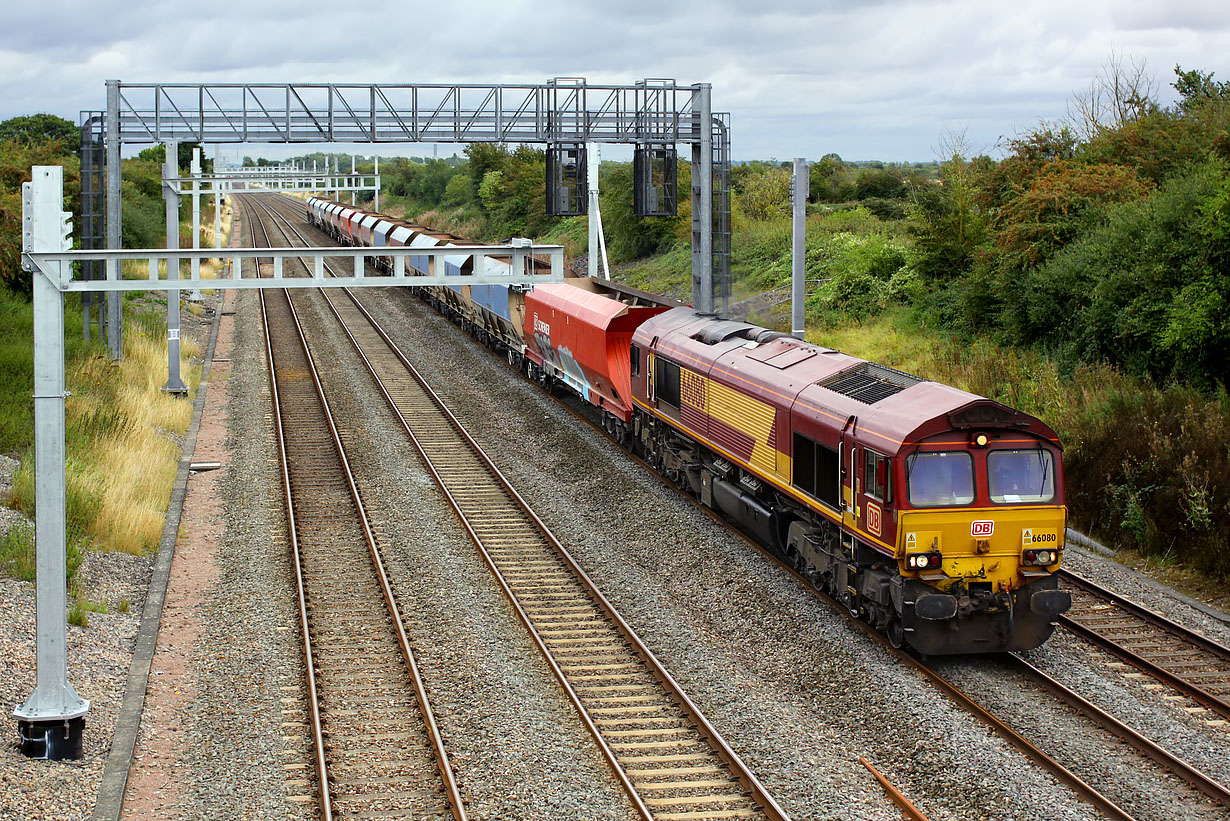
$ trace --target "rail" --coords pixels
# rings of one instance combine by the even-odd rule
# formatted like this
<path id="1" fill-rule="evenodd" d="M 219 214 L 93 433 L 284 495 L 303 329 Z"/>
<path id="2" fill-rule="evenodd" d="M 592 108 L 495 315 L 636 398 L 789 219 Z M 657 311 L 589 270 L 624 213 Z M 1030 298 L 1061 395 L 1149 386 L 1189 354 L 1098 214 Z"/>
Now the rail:
<path id="1" fill-rule="evenodd" d="M 354 807 L 371 816 L 403 817 L 406 812 L 447 812 L 456 821 L 465 821 L 466 815 L 382 559 L 295 308 L 286 291 L 268 300 L 262 291 L 262 318 L 266 339 L 283 480 L 304 645 L 321 819 L 331 819 L 337 806 Z M 343 709 L 355 701 L 381 703 L 385 709 L 386 734 L 375 733 L 369 716 L 349 716 L 345 710 L 331 711 L 333 698 Z M 412 790 L 399 785 L 424 771 L 424 761 L 438 773 L 438 789 Z M 270 330 L 279 320 L 293 327 L 294 341 Z M 365 620 L 375 629 L 355 631 L 355 622 Z M 407 682 L 413 695 L 413 706 L 403 700 Z M 254 245 L 256 224 L 269 236 L 259 217 L 252 224 Z M 300 533 L 300 521 L 310 521 L 309 534 Z M 363 692 L 351 692 L 355 675 Z M 373 573 L 380 596 L 372 597 Z M 394 655 L 402 657 L 400 669 L 391 662 Z M 284 423 L 290 413 L 293 425 Z"/>
<path id="2" fill-rule="evenodd" d="M 349 301 L 327 300 L 465 529 L 505 593 L 641 817 L 661 820 L 702 817 L 715 819 L 756 817 L 785 821 L 788 816 L 523 499 L 369 313 L 351 294 Z"/>
<path id="3" fill-rule="evenodd" d="M 1059 619 L 1066 629 L 1170 686 L 1226 719 L 1230 719 L 1230 649 L 1154 612 L 1067 569 L 1060 569 L 1058 576 L 1073 590 L 1073 609 Z"/>

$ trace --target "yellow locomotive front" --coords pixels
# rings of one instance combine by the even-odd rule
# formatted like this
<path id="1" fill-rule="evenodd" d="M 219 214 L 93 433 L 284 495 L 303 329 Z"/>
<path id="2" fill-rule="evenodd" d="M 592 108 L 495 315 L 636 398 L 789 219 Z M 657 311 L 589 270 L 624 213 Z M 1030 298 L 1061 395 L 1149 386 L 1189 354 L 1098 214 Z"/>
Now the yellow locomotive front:
<path id="1" fill-rule="evenodd" d="M 1069 593 L 1057 589 L 1055 573 L 1061 562 L 1066 521 L 1060 450 L 1051 438 L 1017 429 L 990 429 L 942 435 L 916 445 L 901 461 L 900 487 L 906 488 L 899 501 L 896 552 L 901 580 L 903 639 L 926 654 L 1033 649 L 1050 637 L 1055 618 L 1071 606 Z"/>

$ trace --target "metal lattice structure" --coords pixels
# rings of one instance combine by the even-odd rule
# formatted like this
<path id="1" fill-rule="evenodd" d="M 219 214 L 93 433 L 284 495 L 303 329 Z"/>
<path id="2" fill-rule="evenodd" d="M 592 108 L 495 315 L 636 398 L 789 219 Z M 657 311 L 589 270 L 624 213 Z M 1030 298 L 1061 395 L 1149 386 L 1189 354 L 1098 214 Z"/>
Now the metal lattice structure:
<path id="1" fill-rule="evenodd" d="M 87 250 L 98 250 L 105 247 L 105 238 L 104 115 L 102 111 L 82 111 L 80 124 L 81 144 L 81 195 L 80 202 L 81 216 L 78 228 L 81 247 Z M 93 311 L 96 306 L 100 309 L 97 319 L 100 338 L 105 332 L 106 326 L 102 312 L 105 301 L 101 294 L 82 293 L 83 323 L 83 337 L 89 339 L 93 320 Z M 102 264 L 96 260 L 82 263 L 82 279 L 95 280 L 103 278 Z"/>
<path id="2" fill-rule="evenodd" d="M 204 83 L 126 83 L 108 80 L 106 121 L 108 183 L 107 188 L 108 248 L 120 248 L 120 147 L 127 143 L 192 142 L 221 144 L 354 142 L 365 143 L 441 143 L 508 142 L 556 145 L 563 143 L 684 144 L 692 147 L 693 179 L 693 302 L 700 310 L 712 310 L 715 292 L 725 301 L 729 291 L 729 173 L 730 153 L 728 115 L 713 116 L 709 84 L 681 85 L 670 79 L 647 79 L 628 85 L 591 84 L 582 78 L 558 78 L 542 84 L 474 84 Z"/>
<path id="3" fill-rule="evenodd" d="M 650 142 L 697 143 L 694 100 L 707 86 L 681 86 L 670 80 L 638 82 L 632 85 L 592 85 L 581 79 L 562 79 L 542 84 L 134 84 L 111 81 L 117 93 L 117 134 L 122 143 L 201 142 L 205 143 L 424 142 L 602 142 L 623 143 Z"/>

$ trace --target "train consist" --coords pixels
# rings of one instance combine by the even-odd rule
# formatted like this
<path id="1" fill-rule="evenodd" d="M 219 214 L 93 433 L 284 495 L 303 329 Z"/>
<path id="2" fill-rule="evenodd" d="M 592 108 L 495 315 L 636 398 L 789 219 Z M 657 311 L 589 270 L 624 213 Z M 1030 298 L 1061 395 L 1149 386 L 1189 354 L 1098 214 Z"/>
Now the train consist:
<path id="1" fill-rule="evenodd" d="M 1033 649 L 1050 637 L 1056 617 L 1071 607 L 1070 594 L 1057 588 L 1066 517 L 1060 447 L 1055 432 L 1039 420 L 987 399 L 742 322 L 726 320 L 601 280 L 575 277 L 528 291 L 508 286 L 454 286 L 432 289 L 424 298 L 526 374 L 548 388 L 559 384 L 583 400 L 615 441 L 642 457 L 677 485 L 738 524 L 897 644 L 930 656 Z M 459 253 L 445 264 L 447 275 L 468 273 L 462 239 L 315 197 L 307 202 L 308 219 L 341 243 L 360 245 L 456 245 Z M 488 271 L 510 261 L 489 256 Z M 411 258 L 411 267 L 425 273 L 425 261 Z"/>

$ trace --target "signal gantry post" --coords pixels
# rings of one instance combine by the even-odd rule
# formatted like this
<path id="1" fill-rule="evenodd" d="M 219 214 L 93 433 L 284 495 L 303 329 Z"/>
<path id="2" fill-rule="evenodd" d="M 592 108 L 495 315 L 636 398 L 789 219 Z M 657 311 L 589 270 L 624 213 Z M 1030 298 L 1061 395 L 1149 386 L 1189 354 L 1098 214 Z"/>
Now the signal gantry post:
<path id="1" fill-rule="evenodd" d="M 82 756 L 82 733 L 89 702 L 79 696 L 67 678 L 65 435 L 64 293 L 102 292 L 122 297 L 124 291 L 176 291 L 187 288 L 234 289 L 440 286 L 446 285 L 497 284 L 525 287 L 563 281 L 564 255 L 562 246 L 507 245 L 489 246 L 381 247 L 378 255 L 393 259 L 393 276 L 366 276 L 365 261 L 374 250 L 366 247 L 233 249 L 72 250 L 70 214 L 63 211 L 63 169 L 58 166 L 35 166 L 31 182 L 23 185 L 23 269 L 33 274 L 34 350 L 35 502 L 37 684 L 33 693 L 14 710 L 25 755 L 42 758 L 73 759 Z M 231 261 L 229 279 L 203 279 L 196 275 L 177 280 L 179 260 L 197 261 L 220 256 Z M 511 258 L 510 274 L 444 275 L 445 258 L 471 257 L 473 271 L 485 272 L 489 255 Z M 242 278 L 242 259 L 273 259 L 273 278 Z M 344 257 L 352 260 L 351 276 L 325 278 L 325 257 Z M 76 279 L 74 263 L 101 262 L 106 268 L 105 280 Z M 148 279 L 121 279 L 121 262 L 137 260 L 147 263 Z M 282 277 L 285 260 L 305 260 L 313 276 Z M 426 257 L 427 275 L 411 275 L 407 268 L 409 256 Z M 536 275 L 531 260 L 547 257 L 550 273 Z M 165 279 L 158 265 L 168 259 Z"/>

